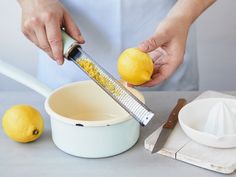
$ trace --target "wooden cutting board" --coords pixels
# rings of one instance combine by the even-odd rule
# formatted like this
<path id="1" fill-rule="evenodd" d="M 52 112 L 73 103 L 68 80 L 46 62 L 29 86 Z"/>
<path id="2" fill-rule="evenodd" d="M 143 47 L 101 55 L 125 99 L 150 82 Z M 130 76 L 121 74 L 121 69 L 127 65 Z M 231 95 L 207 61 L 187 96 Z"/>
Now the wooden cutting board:
<path id="1" fill-rule="evenodd" d="M 178 160 L 194 165 L 221 173 L 228 174 L 233 173 L 236 168 L 236 148 L 226 149 L 221 149 L 208 147 L 197 143 L 188 138 L 182 130 L 179 124 L 177 124 L 164 146 L 158 153 L 169 157 Z M 160 133 L 156 130 L 145 140 L 144 145 L 146 149 L 152 151 L 158 135 Z M 232 96 L 212 91 L 208 91 L 203 93 L 195 99 L 219 97 L 228 98 L 236 98 Z"/>

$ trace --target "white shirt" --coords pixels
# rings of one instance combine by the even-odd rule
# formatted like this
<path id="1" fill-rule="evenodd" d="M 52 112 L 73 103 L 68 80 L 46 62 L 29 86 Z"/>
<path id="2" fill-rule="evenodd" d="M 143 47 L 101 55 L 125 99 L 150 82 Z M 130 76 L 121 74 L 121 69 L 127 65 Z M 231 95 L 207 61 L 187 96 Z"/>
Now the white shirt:
<path id="1" fill-rule="evenodd" d="M 118 79 L 119 79 L 117 71 L 117 58 L 124 49 L 131 47 L 136 47 L 141 42 L 153 35 L 156 28 L 160 22 L 166 15 L 173 5 L 175 4 L 176 0 L 92 0 L 62 0 L 62 2 L 69 12 L 79 27 L 86 42 L 82 47 L 88 53 L 102 66 Z M 186 52 L 184 58 L 184 62 L 173 76 L 163 84 L 152 88 L 148 88 L 148 90 L 194 90 L 198 89 L 198 76 L 195 39 L 195 29 L 191 28 L 186 47 Z M 44 52 L 40 51 L 38 69 L 38 78 L 52 88 L 56 88 L 70 82 L 89 79 L 73 62 L 67 61 L 61 66 L 57 65 L 56 62 L 51 60 Z"/>

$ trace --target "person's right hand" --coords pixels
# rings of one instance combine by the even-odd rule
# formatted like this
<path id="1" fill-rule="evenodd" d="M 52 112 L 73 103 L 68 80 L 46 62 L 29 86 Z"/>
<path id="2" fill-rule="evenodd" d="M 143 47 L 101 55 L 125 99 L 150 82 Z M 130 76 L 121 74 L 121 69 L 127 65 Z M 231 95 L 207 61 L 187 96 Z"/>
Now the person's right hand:
<path id="1" fill-rule="evenodd" d="M 62 44 L 61 27 L 65 28 L 65 30 L 69 35 L 80 43 L 84 43 L 84 40 L 81 34 L 79 29 L 73 20 L 70 15 L 63 6 L 58 0 L 18 0 L 19 3 L 22 9 L 22 31 L 26 37 L 30 40 L 37 46 L 43 50 L 53 59 L 59 64 L 63 64 L 64 60 L 63 55 L 63 48 Z"/>

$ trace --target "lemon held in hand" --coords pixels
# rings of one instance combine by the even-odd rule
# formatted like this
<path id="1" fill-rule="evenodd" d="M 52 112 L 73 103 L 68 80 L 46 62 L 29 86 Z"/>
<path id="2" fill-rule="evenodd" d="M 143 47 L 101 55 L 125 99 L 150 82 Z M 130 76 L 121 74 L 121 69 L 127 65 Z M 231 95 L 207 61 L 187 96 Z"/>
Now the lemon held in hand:
<path id="1" fill-rule="evenodd" d="M 152 60 L 148 54 L 143 52 L 136 48 L 130 48 L 128 49 L 127 49 L 119 56 L 118 61 L 118 71 L 121 78 L 123 80 L 133 85 L 140 85 L 150 80 L 153 72 L 153 68 L 154 68 Z"/>
<path id="2" fill-rule="evenodd" d="M 44 125 L 43 120 L 40 113 L 36 109 L 31 106 L 27 105 L 16 105 L 7 110 L 4 115 L 2 120 L 2 124 L 4 132 L 12 139 L 18 142 L 20 142 L 24 143 L 33 141 L 40 137 L 41 133 L 42 135 Z"/>

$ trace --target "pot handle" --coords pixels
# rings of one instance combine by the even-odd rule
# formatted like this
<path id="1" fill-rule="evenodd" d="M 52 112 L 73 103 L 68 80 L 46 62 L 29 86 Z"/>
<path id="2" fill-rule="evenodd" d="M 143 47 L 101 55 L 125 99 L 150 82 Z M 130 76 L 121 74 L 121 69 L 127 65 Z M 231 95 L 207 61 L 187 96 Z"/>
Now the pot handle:
<path id="1" fill-rule="evenodd" d="M 12 79 L 17 81 L 22 84 L 34 90 L 40 94 L 46 97 L 46 98 L 52 93 L 52 89 L 51 89 L 47 86 L 41 82 L 31 75 L 1 60 L 0 61 L 0 73 L 6 76 L 7 76 Z"/>

